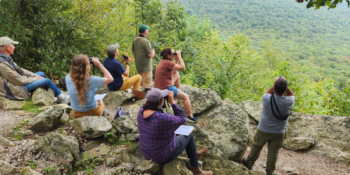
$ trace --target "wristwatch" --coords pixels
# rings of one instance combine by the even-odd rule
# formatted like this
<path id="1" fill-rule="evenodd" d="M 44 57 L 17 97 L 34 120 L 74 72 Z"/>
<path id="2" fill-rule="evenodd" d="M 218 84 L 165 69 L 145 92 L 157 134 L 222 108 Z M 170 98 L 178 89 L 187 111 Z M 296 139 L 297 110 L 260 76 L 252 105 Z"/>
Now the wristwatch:
<path id="1" fill-rule="evenodd" d="M 125 64 L 130 66 L 130 63 L 127 63 Z"/>

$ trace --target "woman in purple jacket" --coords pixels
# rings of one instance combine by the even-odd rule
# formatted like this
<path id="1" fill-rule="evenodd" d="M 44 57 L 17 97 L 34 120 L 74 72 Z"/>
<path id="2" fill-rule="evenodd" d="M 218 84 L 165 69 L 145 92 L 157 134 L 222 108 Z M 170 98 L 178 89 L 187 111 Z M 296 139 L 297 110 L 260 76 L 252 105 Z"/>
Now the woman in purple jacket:
<path id="1" fill-rule="evenodd" d="M 144 106 L 140 108 L 137 119 L 140 137 L 139 136 L 140 144 L 140 148 L 143 155 L 147 158 L 161 164 L 169 163 L 176 158 L 186 149 L 186 152 L 190 160 L 191 166 L 191 171 L 196 175 L 212 175 L 213 171 L 203 171 L 198 167 L 198 162 L 207 152 L 208 148 L 204 146 L 197 152 L 195 142 L 193 135 L 185 136 L 182 135 L 176 136 L 175 131 L 178 127 L 186 123 L 186 117 L 184 113 L 174 101 L 174 92 L 166 90 L 161 90 L 157 88 L 152 88 L 146 95 L 147 102 Z M 168 96 L 168 101 L 172 107 L 175 115 L 164 113 L 161 108 L 164 105 L 166 96 Z"/>

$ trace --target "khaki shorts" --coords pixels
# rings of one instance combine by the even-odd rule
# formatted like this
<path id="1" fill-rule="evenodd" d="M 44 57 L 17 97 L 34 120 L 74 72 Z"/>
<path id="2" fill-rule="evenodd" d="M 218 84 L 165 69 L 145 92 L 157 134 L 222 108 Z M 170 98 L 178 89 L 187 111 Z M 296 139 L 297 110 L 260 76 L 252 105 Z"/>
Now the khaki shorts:
<path id="1" fill-rule="evenodd" d="M 153 83 L 152 79 L 153 75 L 152 76 L 152 71 L 148 71 L 150 72 L 137 73 L 142 76 L 141 85 L 143 87 L 148 87 L 152 85 Z"/>
<path id="2" fill-rule="evenodd" d="M 97 107 L 88 111 L 84 112 L 79 112 L 74 110 L 73 108 L 72 113 L 72 114 L 74 118 L 80 118 L 86 116 L 102 116 L 103 112 L 103 107 L 100 101 L 97 101 Z"/>

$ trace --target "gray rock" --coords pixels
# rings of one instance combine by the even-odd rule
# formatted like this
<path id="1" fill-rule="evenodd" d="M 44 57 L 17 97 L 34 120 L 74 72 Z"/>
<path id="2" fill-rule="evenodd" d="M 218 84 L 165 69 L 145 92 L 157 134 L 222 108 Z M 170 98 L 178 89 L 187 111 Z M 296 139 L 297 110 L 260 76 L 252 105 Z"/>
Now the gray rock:
<path id="1" fill-rule="evenodd" d="M 185 161 L 183 161 L 181 157 L 179 157 L 174 160 L 162 166 L 162 170 L 161 171 L 163 175 L 193 175 L 193 174 L 187 167 Z"/>
<path id="2" fill-rule="evenodd" d="M 43 140 L 44 144 L 43 152 L 44 152 L 42 156 L 45 160 L 48 160 L 53 161 L 58 163 L 62 163 L 63 167 L 65 167 L 65 171 L 71 172 L 72 170 L 73 164 L 79 160 L 79 146 L 78 142 L 76 138 L 71 136 L 65 137 L 59 134 L 55 133 L 51 133 L 46 136 L 45 136 Z"/>
<path id="3" fill-rule="evenodd" d="M 14 174 L 16 171 L 17 170 L 16 167 L 2 160 L 0 160 L 0 174 Z"/>
<path id="4" fill-rule="evenodd" d="M 117 161 L 116 163 L 117 165 L 126 162 L 131 163 L 135 165 L 137 165 L 147 160 L 141 153 L 139 143 L 135 143 L 135 145 L 132 145 L 128 147 L 121 146 L 112 151 L 112 156 L 114 156 L 115 157 Z"/>
<path id="5" fill-rule="evenodd" d="M 200 116 L 199 115 L 200 121 L 196 124 L 201 127 L 203 131 L 209 135 L 209 136 L 215 143 L 217 148 L 221 150 L 230 160 L 237 161 L 241 160 L 246 150 L 248 142 L 249 130 L 249 120 L 248 116 L 241 108 L 234 104 L 224 104 Z"/>
<path id="6" fill-rule="evenodd" d="M 52 106 L 54 102 L 54 93 L 52 89 L 47 89 L 47 90 L 42 88 L 38 88 L 33 92 L 32 96 L 32 100 L 34 104 L 39 105 Z"/>
<path id="7" fill-rule="evenodd" d="M 192 87 L 188 85 L 181 85 L 181 89 L 186 91 L 190 98 L 191 103 L 191 107 L 193 114 L 199 114 L 209 109 L 213 108 L 222 104 L 222 101 L 220 97 L 217 93 L 217 92 L 211 89 L 201 89 Z M 177 100 L 179 107 L 183 109 L 186 115 L 187 115 L 186 111 L 184 107 L 183 102 L 182 100 Z"/>
<path id="8" fill-rule="evenodd" d="M 34 170 L 29 167 L 24 167 L 26 168 L 22 168 L 21 173 L 21 175 L 42 175 L 42 174 Z"/>
<path id="9" fill-rule="evenodd" d="M 31 118 L 28 124 L 30 130 L 31 130 L 35 132 L 47 132 L 51 130 L 56 126 L 58 125 L 63 114 L 64 110 L 60 108 L 56 107 L 50 107 L 49 109 L 39 114 L 34 118 Z"/>
<path id="10" fill-rule="evenodd" d="M 187 122 L 186 125 L 190 125 L 195 127 L 195 129 L 192 133 L 195 138 L 197 151 L 198 150 L 204 146 L 208 146 L 208 151 L 206 155 L 202 158 L 203 165 L 202 169 L 207 171 L 210 170 L 214 172 L 214 174 L 227 175 L 249 175 L 249 170 L 243 166 L 239 164 L 229 160 L 225 154 L 218 149 L 212 139 L 209 139 L 209 135 L 205 133 L 202 129 L 192 122 Z"/>
<path id="11" fill-rule="evenodd" d="M 227 98 L 223 101 L 225 103 L 234 104 L 234 103 L 231 99 Z"/>
<path id="12" fill-rule="evenodd" d="M 117 163 L 117 159 L 115 158 L 107 158 L 106 161 L 106 166 L 109 167 L 114 167 Z"/>
<path id="13" fill-rule="evenodd" d="M 91 140 L 87 142 L 82 149 L 85 151 L 89 150 L 100 145 L 101 144 L 101 140 Z"/>
<path id="14" fill-rule="evenodd" d="M 28 148 L 36 145 L 37 144 L 35 140 L 28 140 L 28 143 L 25 144 L 25 147 Z"/>
<path id="15" fill-rule="evenodd" d="M 89 138 L 96 138 L 104 135 L 104 134 L 112 129 L 112 126 L 108 119 L 102 116 L 84 116 L 84 117 L 76 119 L 70 121 L 70 125 L 74 128 L 73 129 L 79 133 L 81 133 L 84 137 Z"/>
<path id="16" fill-rule="evenodd" d="M 254 137 L 257 130 L 257 126 L 255 125 L 250 125 L 249 128 L 248 144 L 248 146 L 251 146 L 254 142 Z"/>
<path id="17" fill-rule="evenodd" d="M 125 103 L 132 100 L 135 96 L 126 92 L 122 91 L 111 91 L 107 93 L 107 94 L 103 100 L 104 104 L 107 105 L 111 105 L 112 107 L 116 107 L 120 106 Z"/>
<path id="18" fill-rule="evenodd" d="M 285 139 L 283 143 L 283 147 L 290 150 L 296 151 L 307 150 L 312 148 L 315 147 L 316 143 L 317 142 L 313 139 L 304 137 L 294 137 L 296 138 Z"/>
<path id="19" fill-rule="evenodd" d="M 109 155 L 107 154 L 111 152 L 111 147 L 103 144 L 101 146 L 97 147 L 94 148 L 85 152 L 86 155 L 88 159 L 94 159 L 101 156 L 104 156 Z"/>
<path id="20" fill-rule="evenodd" d="M 7 139 L 0 135 L 0 145 L 6 147 L 14 147 L 15 145 L 15 144 Z"/>
<path id="21" fill-rule="evenodd" d="M 115 129 L 117 133 L 115 133 L 121 137 L 118 138 L 122 141 L 133 141 L 139 138 L 139 132 L 137 124 L 132 118 L 131 116 L 125 115 L 123 116 L 122 116 L 113 121 L 112 124 Z"/>
<path id="22" fill-rule="evenodd" d="M 135 171 L 137 171 L 139 173 L 154 173 L 158 171 L 161 167 L 161 165 L 151 160 L 146 160 L 148 161 L 145 161 L 135 167 Z"/>
<path id="23" fill-rule="evenodd" d="M 4 110 L 19 109 L 23 108 L 24 104 L 25 106 L 26 101 L 20 101 L 10 100 L 6 98 L 2 97 L 0 97 L 0 105 Z"/>
<path id="24" fill-rule="evenodd" d="M 252 101 L 248 100 L 250 101 L 244 101 L 239 104 L 239 108 L 240 107 L 246 112 L 247 112 L 250 118 L 250 122 L 253 124 L 258 124 L 260 120 L 261 112 L 262 114 L 263 105 L 261 101 Z"/>
<path id="25" fill-rule="evenodd" d="M 265 173 L 257 171 L 250 170 L 250 172 L 249 170 L 250 175 L 265 175 Z M 275 175 L 277 175 L 276 173 Z"/>
<path id="26" fill-rule="evenodd" d="M 29 137 L 34 135 L 32 131 L 30 130 L 27 130 L 23 131 L 19 131 L 11 133 L 12 138 L 13 137 L 17 137 L 22 136 L 24 138 Z"/>
<path id="27" fill-rule="evenodd" d="M 109 90 L 107 85 L 103 85 L 97 90 L 96 94 L 104 94 L 109 92 L 113 92 L 110 90 Z"/>
<path id="28" fill-rule="evenodd" d="M 286 134 L 286 138 L 303 137 L 311 138 L 317 141 L 318 145 L 322 145 L 315 147 L 315 152 L 311 151 L 311 153 L 316 153 L 316 154 L 325 156 L 346 164 L 350 165 L 349 158 L 345 159 L 344 155 L 350 155 L 350 146 L 349 148 L 350 139 L 349 135 L 350 131 L 350 117 L 336 117 L 324 115 L 317 115 L 296 113 L 294 112 L 289 116 L 288 123 Z"/>
<path id="29" fill-rule="evenodd" d="M 128 171 L 132 171 L 134 169 L 135 165 L 131 163 L 123 163 L 119 166 L 123 167 Z"/>
<path id="30" fill-rule="evenodd" d="M 105 175 L 130 175 L 130 174 L 126 169 L 125 167 L 119 167 L 115 169 L 109 170 L 103 173 Z"/>
<path id="31" fill-rule="evenodd" d="M 300 173 L 296 168 L 292 167 L 283 167 L 282 169 L 289 175 L 299 175 Z"/>

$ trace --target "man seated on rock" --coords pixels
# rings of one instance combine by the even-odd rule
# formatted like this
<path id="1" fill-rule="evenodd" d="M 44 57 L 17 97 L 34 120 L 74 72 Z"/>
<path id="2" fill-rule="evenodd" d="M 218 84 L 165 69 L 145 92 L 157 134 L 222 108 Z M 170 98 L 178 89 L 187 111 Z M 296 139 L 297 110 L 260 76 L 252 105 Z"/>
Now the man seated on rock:
<path id="1" fill-rule="evenodd" d="M 207 153 L 208 149 L 206 146 L 202 147 L 199 151 L 196 151 L 196 144 L 193 135 L 185 136 L 182 135 L 176 136 L 175 132 L 181 125 L 186 123 L 186 117 L 184 113 L 174 101 L 174 92 L 167 90 L 161 90 L 157 88 L 153 88 L 147 92 L 145 106 L 141 107 L 137 117 L 138 126 L 140 137 L 139 135 L 141 153 L 147 158 L 152 160 L 160 164 L 168 163 L 175 159 L 186 149 L 187 156 L 190 158 L 191 170 L 195 175 L 210 175 L 214 173 L 211 171 L 203 171 L 199 168 L 198 161 Z M 168 101 L 171 105 L 175 115 L 164 113 L 161 109 L 165 101 L 165 96 L 168 96 Z"/>
<path id="2" fill-rule="evenodd" d="M 259 157 L 261 150 L 266 142 L 268 145 L 268 151 L 266 167 L 266 175 L 272 175 L 274 172 L 278 154 L 279 150 L 282 146 L 288 120 L 287 118 L 294 104 L 294 100 L 295 98 L 293 92 L 289 89 L 287 81 L 284 77 L 277 77 L 274 81 L 274 85 L 269 89 L 266 92 L 262 97 L 263 101 L 263 109 L 259 123 L 257 131 L 254 137 L 254 142 L 251 147 L 251 151 L 248 157 L 243 159 L 244 166 L 251 170 L 255 162 Z"/>
<path id="3" fill-rule="evenodd" d="M 113 76 L 114 80 L 113 82 L 107 85 L 110 90 L 115 91 L 128 91 L 130 87 L 134 87 L 132 92 L 134 95 L 134 91 L 136 91 L 140 88 L 141 80 L 142 79 L 140 75 L 136 75 L 132 77 L 129 78 L 129 69 L 131 60 L 131 56 L 130 58 L 129 55 L 127 59 L 121 58 L 120 62 L 116 61 L 119 54 L 118 47 L 119 49 L 119 44 L 114 44 L 116 45 L 109 45 L 106 50 L 108 57 L 105 59 L 103 64 L 106 68 L 111 74 Z M 122 65 L 125 61 L 126 66 L 125 70 Z"/>
<path id="4" fill-rule="evenodd" d="M 156 70 L 155 75 L 155 80 L 154 87 L 163 90 L 163 89 L 167 89 L 173 92 L 174 92 L 174 98 L 183 100 L 184 106 L 186 110 L 188 115 L 188 119 L 193 120 L 191 121 L 197 122 L 198 118 L 194 116 L 192 112 L 190 99 L 188 95 L 180 89 L 180 77 L 178 72 L 176 71 L 181 70 L 185 70 L 185 65 L 183 60 L 181 56 L 181 51 L 177 51 L 175 52 L 172 48 L 168 47 L 161 51 L 160 56 L 163 58 L 159 63 Z M 175 60 L 175 62 L 172 61 Z"/>
<path id="5" fill-rule="evenodd" d="M 68 95 L 63 94 L 52 82 L 49 78 L 45 78 L 45 73 L 41 72 L 34 73 L 20 67 L 15 63 L 14 63 L 13 59 L 10 55 L 14 53 L 15 48 L 14 44 L 18 44 L 19 42 L 13 40 L 8 37 L 0 37 L 0 95 L 11 100 L 23 100 L 29 98 L 29 92 L 33 92 L 36 88 L 42 87 L 47 89 L 49 88 L 53 90 L 56 98 L 57 96 L 57 103 L 69 103 L 70 99 Z"/>

